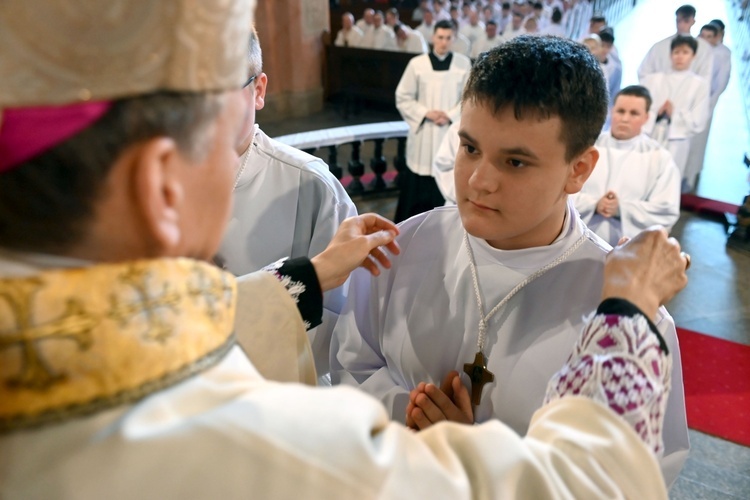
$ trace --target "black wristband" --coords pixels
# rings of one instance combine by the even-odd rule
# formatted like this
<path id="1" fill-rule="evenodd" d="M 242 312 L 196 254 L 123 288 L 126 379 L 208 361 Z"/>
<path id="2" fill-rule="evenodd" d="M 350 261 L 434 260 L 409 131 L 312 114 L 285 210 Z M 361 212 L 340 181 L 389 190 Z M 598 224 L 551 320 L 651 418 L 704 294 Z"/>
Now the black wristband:
<path id="1" fill-rule="evenodd" d="M 287 276 L 290 280 L 304 284 L 304 292 L 298 295 L 296 299 L 298 309 L 303 320 L 310 324 L 309 328 L 314 328 L 322 323 L 323 307 L 323 294 L 321 290 L 321 286 L 313 265 L 307 257 L 301 257 L 287 260 L 276 271 L 282 278 Z"/>
<path id="2" fill-rule="evenodd" d="M 642 315 L 646 320 L 650 328 L 658 338 L 660 347 L 665 354 L 670 354 L 667 346 L 661 334 L 656 326 L 637 306 L 625 299 L 617 298 L 608 298 L 601 302 L 596 312 L 598 314 L 607 314 L 631 317 L 638 315 Z"/>

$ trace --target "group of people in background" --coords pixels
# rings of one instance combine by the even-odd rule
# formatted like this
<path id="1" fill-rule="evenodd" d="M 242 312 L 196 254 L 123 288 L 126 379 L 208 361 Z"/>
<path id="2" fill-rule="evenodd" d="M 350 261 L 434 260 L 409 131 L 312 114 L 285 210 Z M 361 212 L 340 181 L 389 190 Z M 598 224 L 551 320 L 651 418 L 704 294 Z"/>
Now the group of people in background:
<path id="1" fill-rule="evenodd" d="M 649 51 L 638 69 L 639 83 L 622 89 L 622 61 L 615 43 L 615 33 L 603 15 L 596 13 L 589 18 L 586 32 L 578 38 L 595 57 L 606 80 L 609 102 L 608 114 L 597 147 L 602 151 L 596 172 L 574 200 L 585 221 L 613 246 L 623 236 L 631 236 L 655 223 L 671 228 L 679 219 L 680 194 L 694 190 L 703 163 L 709 128 L 718 99 L 727 86 L 731 67 L 731 53 L 723 43 L 724 23 L 718 18 L 703 26 L 695 39 L 689 32 L 695 23 L 696 9 L 685 4 L 675 11 L 676 33 L 656 43 Z M 458 148 L 458 113 L 462 82 L 445 81 L 446 75 L 465 74 L 469 55 L 455 47 L 463 47 L 462 36 L 468 40 L 472 59 L 495 46 L 508 42 L 531 18 L 544 28 L 556 25 L 563 2 L 529 3 L 464 2 L 463 7 L 449 10 L 465 15 L 462 24 L 447 13 L 438 22 L 433 20 L 446 9 L 437 2 L 422 2 L 415 12 L 423 21 L 415 30 L 425 33 L 431 28 L 431 53 L 413 59 L 409 64 L 396 91 L 396 105 L 410 127 L 407 149 L 408 171 L 402 184 L 396 222 L 439 205 L 455 203 L 453 164 Z M 450 38 L 450 43 L 436 45 L 434 39 L 439 32 L 442 39 Z M 414 71 L 418 66 L 424 69 L 417 77 Z"/>

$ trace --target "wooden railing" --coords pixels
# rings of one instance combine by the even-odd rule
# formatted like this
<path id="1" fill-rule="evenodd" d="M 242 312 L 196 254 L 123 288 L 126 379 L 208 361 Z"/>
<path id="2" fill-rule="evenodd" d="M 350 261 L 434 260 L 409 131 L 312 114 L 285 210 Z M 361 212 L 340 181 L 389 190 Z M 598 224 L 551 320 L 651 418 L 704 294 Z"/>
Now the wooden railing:
<path id="1" fill-rule="evenodd" d="M 351 196 L 356 197 L 377 196 L 392 193 L 397 187 L 397 174 L 406 168 L 405 154 L 406 138 L 409 126 L 403 121 L 394 121 L 333 128 L 279 136 L 274 139 L 317 156 L 326 161 L 332 174 L 341 181 Z M 339 158 L 348 156 L 345 175 L 344 170 L 339 164 Z M 365 160 L 369 157 L 370 174 L 366 173 Z M 387 158 L 393 153 L 391 163 Z"/>

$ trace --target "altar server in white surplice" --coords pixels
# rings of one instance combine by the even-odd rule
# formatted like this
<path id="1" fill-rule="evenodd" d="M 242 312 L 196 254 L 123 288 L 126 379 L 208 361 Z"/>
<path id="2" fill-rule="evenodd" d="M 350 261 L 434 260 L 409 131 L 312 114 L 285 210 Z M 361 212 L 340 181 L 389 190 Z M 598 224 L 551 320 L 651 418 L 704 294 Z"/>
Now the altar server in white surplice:
<path id="1" fill-rule="evenodd" d="M 650 49 L 638 69 L 639 80 L 650 74 L 661 72 L 668 72 L 671 68 L 671 42 L 677 35 L 690 36 L 690 29 L 695 23 L 696 9 L 689 5 L 683 5 L 675 11 L 677 33 L 658 42 Z M 690 68 L 693 72 L 709 81 L 712 77 L 713 67 L 713 52 L 709 43 L 699 38 L 696 54 Z"/>
<path id="2" fill-rule="evenodd" d="M 649 90 L 654 104 L 643 130 L 650 135 L 654 134 L 657 117 L 665 116 L 669 120 L 668 140 L 667 147 L 680 171 L 682 179 L 681 191 L 686 192 L 694 188 L 695 177 L 687 175 L 686 168 L 691 138 L 706 128 L 709 116 L 709 81 L 695 74 L 689 69 L 697 47 L 696 38 L 677 36 L 672 41 L 672 70 L 664 73 L 660 72 L 645 76 L 640 83 Z"/>
<path id="3" fill-rule="evenodd" d="M 362 42 L 363 34 L 362 30 L 358 27 L 354 25 L 354 16 L 349 12 L 347 12 L 342 15 L 342 29 L 337 34 L 334 44 L 335 46 L 344 47 L 351 47 L 355 48 L 360 46 Z"/>
<path id="4" fill-rule="evenodd" d="M 648 89 L 640 86 L 629 86 L 617 94 L 612 112 L 612 126 L 610 130 L 601 134 L 595 145 L 600 154 L 596 167 L 578 194 L 573 197 L 575 207 L 589 228 L 614 247 L 623 236 L 631 238 L 641 231 L 654 225 L 661 225 L 669 229 L 678 221 L 680 202 L 680 173 L 669 152 L 658 143 L 640 132 L 647 119 L 651 101 Z"/>
<path id="5" fill-rule="evenodd" d="M 442 207 L 414 217 L 400 225 L 398 241 L 403 253 L 376 281 L 361 273 L 352 276 L 347 303 L 333 332 L 331 358 L 331 381 L 355 386 L 381 399 L 394 418 L 421 429 L 443 419 L 471 423 L 498 419 L 523 434 L 529 417 L 543 402 L 547 378 L 565 358 L 588 309 L 599 301 L 598 286 L 610 247 L 585 227 L 567 196 L 578 193 L 600 156 L 593 146 L 607 113 L 607 91 L 597 60 L 579 43 L 555 37 L 522 35 L 484 54 L 474 65 L 463 95 L 459 147 L 455 165 L 456 207 Z M 677 477 L 689 449 L 675 322 L 663 308 L 655 322 L 675 356 L 671 395 L 666 410 L 663 468 L 668 485 Z M 450 397 L 463 383 L 471 391 L 472 404 Z M 419 389 L 427 382 L 442 388 L 430 396 Z M 558 72 L 563 60 L 570 71 Z M 563 99 L 557 88 L 569 89 Z"/>
<path id="6" fill-rule="evenodd" d="M 409 127 L 406 150 L 406 158 L 408 170 L 404 172 L 395 219 L 400 222 L 411 216 L 445 204 L 432 176 L 432 166 L 434 155 L 450 124 L 459 118 L 461 93 L 472 63 L 466 56 L 449 51 L 454 34 L 452 21 L 441 21 L 436 24 L 432 39 L 433 49 L 431 53 L 417 56 L 410 60 L 395 91 L 396 106 Z"/>
<path id="7" fill-rule="evenodd" d="M 384 23 L 384 15 L 382 11 L 376 11 L 373 16 L 373 22 L 372 27 L 365 31 L 362 40 L 360 47 L 365 48 L 379 50 L 396 50 L 396 44 L 395 35 L 392 29 Z"/>
<path id="8" fill-rule="evenodd" d="M 241 86 L 247 79 L 246 54 L 254 2 L 246 0 L 30 0 L 2 3 L 0 10 L 0 469 L 0 496 L 3 500 L 262 499 L 349 500 L 353 499 L 604 498 L 667 499 L 656 458 L 662 446 L 662 424 L 673 359 L 653 323 L 660 305 L 686 285 L 685 264 L 678 245 L 659 230 L 646 233 L 611 255 L 599 288 L 603 299 L 549 384 L 544 406 L 536 412 L 524 437 L 497 420 L 478 427 L 445 423 L 418 434 L 391 420 L 378 400 L 349 387 L 317 388 L 265 379 L 236 330 L 245 328 L 252 344 L 259 330 L 305 339 L 303 321 L 321 317 L 322 291 L 339 285 L 353 268 L 363 264 L 376 273 L 393 251 L 396 225 L 370 213 L 344 221 L 331 246 L 313 259 L 301 257 L 239 279 L 211 264 L 230 212 L 237 149 L 250 100 Z M 632 399 L 625 413 L 600 388 L 654 396 Z M 264 355 L 292 372 L 300 360 L 269 346 Z M 632 376 L 619 376 L 603 368 L 614 361 Z"/>
<path id="9" fill-rule="evenodd" d="M 731 50 L 723 44 L 724 28 L 724 23 L 717 18 L 701 28 L 700 38 L 706 40 L 711 44 L 714 56 L 713 76 L 710 85 L 709 119 L 706 128 L 691 139 L 686 169 L 686 177 L 691 180 L 694 184 L 704 165 L 707 144 L 715 108 L 721 95 L 725 90 L 729 81 L 731 70 Z"/>
<path id="10" fill-rule="evenodd" d="M 357 215 L 356 208 L 340 182 L 331 174 L 326 164 L 318 158 L 268 137 L 255 123 L 255 112 L 263 108 L 268 76 L 262 72 L 262 54 L 257 34 L 253 32 L 249 46 L 248 67 L 253 80 L 244 90 L 253 106 L 249 110 L 243 133 L 243 141 L 238 150 L 240 156 L 236 175 L 232 215 L 223 239 L 219 255 L 226 269 L 239 276 L 258 270 L 264 266 L 285 257 L 313 257 L 327 247 L 344 218 Z M 344 301 L 346 285 L 326 293 L 324 300 L 324 313 L 322 325 L 308 331 L 317 371 L 323 382 L 327 380 L 330 336 Z"/>

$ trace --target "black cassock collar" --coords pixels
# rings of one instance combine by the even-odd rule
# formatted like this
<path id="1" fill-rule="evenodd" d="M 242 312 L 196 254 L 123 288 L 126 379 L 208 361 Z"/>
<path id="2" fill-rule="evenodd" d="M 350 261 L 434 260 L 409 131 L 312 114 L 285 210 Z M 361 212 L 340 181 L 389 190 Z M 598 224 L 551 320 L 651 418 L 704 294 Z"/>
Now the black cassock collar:
<path id="1" fill-rule="evenodd" d="M 429 56 L 433 71 L 448 71 L 452 60 L 452 52 L 448 53 L 444 60 L 441 61 L 433 52 L 429 52 Z"/>

